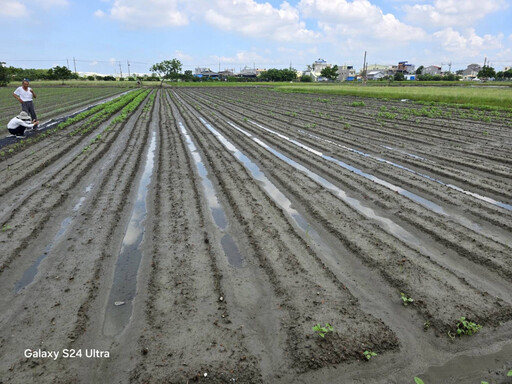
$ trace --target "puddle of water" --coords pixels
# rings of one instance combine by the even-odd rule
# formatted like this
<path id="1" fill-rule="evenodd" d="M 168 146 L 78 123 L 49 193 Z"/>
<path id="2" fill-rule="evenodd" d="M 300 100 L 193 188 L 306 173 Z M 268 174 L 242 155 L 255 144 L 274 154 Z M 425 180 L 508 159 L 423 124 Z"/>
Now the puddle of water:
<path id="1" fill-rule="evenodd" d="M 414 170 L 388 160 L 359 151 L 320 137 L 319 136 L 302 131 L 300 131 L 306 134 L 319 140 L 327 142 L 339 147 L 347 150 L 378 161 L 398 168 L 416 175 L 427 179 L 457 191 L 471 196 L 478 199 L 489 203 L 507 210 L 512 211 L 512 205 L 502 202 L 496 200 L 489 197 L 485 196 L 469 191 L 463 189 L 455 185 L 446 183 L 440 180 L 425 174 L 418 172 Z"/>
<path id="2" fill-rule="evenodd" d="M 324 159 L 334 163 L 345 169 L 346 169 L 359 175 L 378 184 L 386 187 L 416 202 L 437 213 L 445 215 L 444 209 L 431 201 L 413 193 L 365 172 L 364 172 L 357 168 L 349 165 L 339 160 L 327 155 L 325 155 L 321 152 L 314 149 L 302 143 L 263 126 L 253 121 L 249 121 L 254 125 L 264 130 L 280 137 Z M 356 151 L 361 154 L 363 152 Z M 316 138 L 316 136 L 312 135 L 311 136 Z"/>
<path id="3" fill-rule="evenodd" d="M 235 267 L 239 268 L 243 266 L 243 258 L 240 252 L 238 247 L 235 243 L 232 238 L 229 234 L 225 234 L 221 240 L 221 245 L 228 259 L 229 264 Z"/>
<path id="4" fill-rule="evenodd" d="M 43 253 L 33 262 L 31 266 L 27 268 L 20 279 L 15 283 L 14 290 L 15 294 L 17 294 L 23 289 L 33 282 L 37 274 L 40 263 L 46 258 L 53 248 L 58 241 L 66 231 L 72 221 L 72 217 L 66 217 L 61 223 L 61 225 L 58 231 L 50 243 L 46 247 Z"/>
<path id="5" fill-rule="evenodd" d="M 114 274 L 113 283 L 107 305 L 103 330 L 104 334 L 108 336 L 114 336 L 120 334 L 128 324 L 132 315 L 133 305 L 133 300 L 136 294 L 137 286 L 137 277 L 138 271 L 142 257 L 142 252 L 140 246 L 143 240 L 145 231 L 145 220 L 147 213 L 147 204 L 146 204 L 148 189 L 153 171 L 156 142 L 156 132 L 153 131 L 146 159 L 146 164 L 139 185 L 136 199 L 128 226 L 116 264 Z"/>
<path id="6" fill-rule="evenodd" d="M 409 153 L 396 149 L 395 148 L 383 145 L 379 145 L 382 147 L 389 150 L 399 152 L 415 159 L 423 160 L 427 160 L 426 159 L 420 156 Z M 304 133 L 306 133 L 305 131 Z M 431 162 L 433 162 L 432 160 Z"/>
<path id="7" fill-rule="evenodd" d="M 204 192 L 213 218 L 215 223 L 224 234 L 221 240 L 221 245 L 230 265 L 238 268 L 243 266 L 243 258 L 238 247 L 231 236 L 226 231 L 228 223 L 224 210 L 219 200 L 214 187 L 208 176 L 208 172 L 205 167 L 200 154 L 182 122 L 180 120 L 178 123 L 180 130 L 185 138 L 188 147 L 191 153 L 202 182 Z"/>
<path id="8" fill-rule="evenodd" d="M 263 189 L 267 194 L 284 212 L 296 225 L 302 232 L 303 236 L 308 244 L 317 248 L 322 254 L 330 256 L 333 260 L 337 260 L 336 253 L 322 238 L 319 234 L 301 214 L 297 210 L 293 208 L 291 201 L 269 180 L 257 165 L 239 150 L 227 139 L 207 122 L 201 118 L 199 119 L 207 129 L 214 134 L 217 138 L 250 172 L 253 178 L 259 182 Z M 231 125 L 250 138 L 255 139 L 253 135 L 239 128 L 231 122 L 227 122 Z"/>
<path id="9" fill-rule="evenodd" d="M 444 366 L 431 366 L 424 374 L 418 375 L 427 383 L 444 383 L 448 384 L 469 383 L 479 383 L 485 381 L 492 383 L 511 383 L 512 380 L 507 380 L 507 372 L 512 368 L 512 344 L 507 344 L 498 352 L 491 354 L 480 356 L 458 356 L 450 360 Z M 502 374 L 497 375 L 498 371 Z"/>

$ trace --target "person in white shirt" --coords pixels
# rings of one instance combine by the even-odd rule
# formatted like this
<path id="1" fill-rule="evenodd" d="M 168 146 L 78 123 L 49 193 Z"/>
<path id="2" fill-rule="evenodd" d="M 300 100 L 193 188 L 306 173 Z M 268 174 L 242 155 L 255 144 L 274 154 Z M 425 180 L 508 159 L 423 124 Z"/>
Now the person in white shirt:
<path id="1" fill-rule="evenodd" d="M 11 119 L 7 125 L 8 130 L 12 136 L 16 136 L 18 138 L 25 138 L 24 134 L 26 129 L 31 130 L 39 123 L 37 120 L 30 124 L 31 117 L 26 111 L 22 111 L 19 115 Z"/>
<path id="2" fill-rule="evenodd" d="M 21 86 L 14 91 L 13 96 L 20 102 L 22 106 L 22 110 L 30 114 L 33 122 L 37 120 L 37 116 L 34 107 L 33 103 L 33 99 L 37 97 L 33 90 L 29 86 L 29 81 L 26 79 L 24 79 Z"/>

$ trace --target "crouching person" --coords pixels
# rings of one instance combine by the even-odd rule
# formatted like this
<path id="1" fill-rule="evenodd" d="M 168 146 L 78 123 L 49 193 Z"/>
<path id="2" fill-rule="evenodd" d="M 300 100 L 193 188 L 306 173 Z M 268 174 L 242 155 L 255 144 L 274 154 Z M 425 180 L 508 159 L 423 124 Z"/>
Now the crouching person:
<path id="1" fill-rule="evenodd" d="M 22 111 L 19 115 L 10 120 L 7 126 L 8 130 L 12 136 L 16 136 L 18 138 L 25 138 L 25 130 L 33 130 L 35 125 L 39 124 L 39 121 L 35 121 L 31 124 L 31 117 L 26 111 Z"/>

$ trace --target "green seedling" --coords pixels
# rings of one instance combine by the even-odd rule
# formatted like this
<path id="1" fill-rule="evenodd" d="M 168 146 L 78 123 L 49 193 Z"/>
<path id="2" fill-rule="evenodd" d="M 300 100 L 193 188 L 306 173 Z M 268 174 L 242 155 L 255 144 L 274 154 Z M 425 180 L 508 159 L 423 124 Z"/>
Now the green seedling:
<path id="1" fill-rule="evenodd" d="M 367 360 L 368 362 L 372 357 L 377 356 L 377 353 L 371 351 L 365 350 L 363 353 L 363 354 Z"/>
<path id="2" fill-rule="evenodd" d="M 427 320 L 423 325 L 423 327 L 425 331 L 429 329 L 430 325 L 430 321 Z"/>
<path id="3" fill-rule="evenodd" d="M 416 384 L 425 384 L 423 380 L 417 377 L 414 377 L 414 380 Z"/>
<path id="4" fill-rule="evenodd" d="M 508 377 L 512 377 L 512 370 L 509 370 L 507 374 Z"/>
<path id="5" fill-rule="evenodd" d="M 403 301 L 403 305 L 406 306 L 415 301 L 412 298 L 408 297 L 402 292 L 400 293 L 401 297 L 402 301 Z"/>
<path id="6" fill-rule="evenodd" d="M 465 334 L 469 336 L 470 336 L 478 332 L 482 327 L 482 326 L 473 322 L 466 320 L 466 318 L 465 317 L 461 317 L 457 325 L 457 335 L 461 336 L 461 335 Z"/>
<path id="7" fill-rule="evenodd" d="M 334 328 L 328 323 L 327 324 L 326 322 L 325 327 L 323 327 L 319 324 L 318 324 L 311 328 L 315 332 L 322 338 L 325 338 L 325 335 L 330 332 L 334 332 Z"/>
<path id="8" fill-rule="evenodd" d="M 9 224 L 5 224 L 4 226 L 3 224 L 2 231 L 5 232 L 8 230 L 12 229 L 12 228 Z"/>

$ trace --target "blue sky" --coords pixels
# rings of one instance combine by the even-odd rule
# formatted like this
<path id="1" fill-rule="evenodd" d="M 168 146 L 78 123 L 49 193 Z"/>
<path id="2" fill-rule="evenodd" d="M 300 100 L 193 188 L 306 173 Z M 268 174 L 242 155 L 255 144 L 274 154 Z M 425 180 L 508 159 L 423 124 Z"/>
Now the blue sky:
<path id="1" fill-rule="evenodd" d="M 164 59 L 177 58 L 182 61 L 184 70 L 202 67 L 239 69 L 245 66 L 263 68 L 292 66 L 300 71 L 320 57 L 333 64 L 361 67 L 365 49 L 370 64 L 393 64 L 404 59 L 417 65 L 438 65 L 452 63 L 452 70 L 462 68 L 471 63 L 483 64 L 485 56 L 497 70 L 512 65 L 512 9 L 511 0 L 291 0 L 287 1 L 229 0 L 0 0 L 0 25 L 3 41 L 0 47 L 0 59 L 9 65 L 27 68 L 50 68 L 56 65 L 68 65 L 73 70 L 73 57 L 78 71 L 114 74 L 128 72 L 127 60 L 132 73 L 147 73 L 151 65 Z"/>

